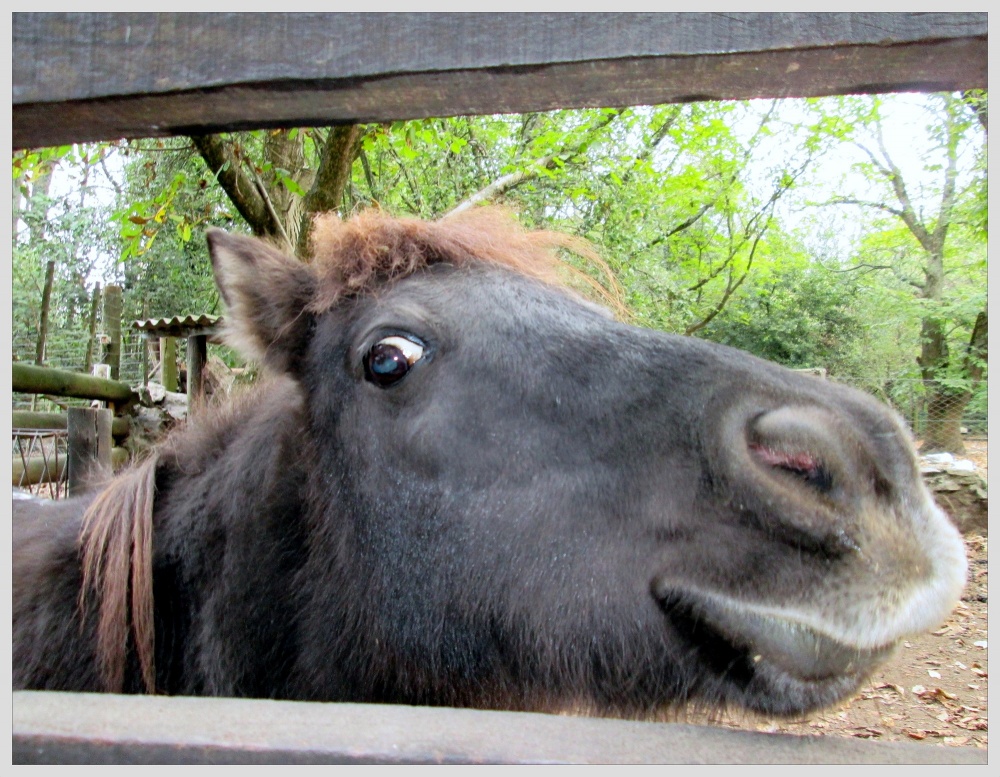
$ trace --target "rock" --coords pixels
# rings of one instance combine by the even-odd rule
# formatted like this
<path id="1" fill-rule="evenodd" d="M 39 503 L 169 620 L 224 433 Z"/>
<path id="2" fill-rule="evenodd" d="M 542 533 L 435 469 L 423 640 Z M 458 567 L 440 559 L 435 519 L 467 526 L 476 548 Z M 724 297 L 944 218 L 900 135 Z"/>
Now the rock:
<path id="1" fill-rule="evenodd" d="M 922 461 L 922 473 L 938 504 L 949 516 L 963 534 L 976 534 L 987 535 L 988 497 L 988 488 L 986 479 L 973 468 L 969 469 L 964 466 L 947 465 L 943 466 L 925 466 Z M 963 465 L 964 461 L 960 460 L 954 464 Z"/>
<path id="2" fill-rule="evenodd" d="M 166 388 L 161 384 L 151 381 L 146 385 L 149 395 L 151 404 L 158 404 L 163 401 L 167 393 Z"/>
<path id="3" fill-rule="evenodd" d="M 181 421 L 186 419 L 188 410 L 187 395 L 182 393 L 171 392 L 167 391 L 163 400 L 162 406 L 166 413 L 176 420 Z"/>

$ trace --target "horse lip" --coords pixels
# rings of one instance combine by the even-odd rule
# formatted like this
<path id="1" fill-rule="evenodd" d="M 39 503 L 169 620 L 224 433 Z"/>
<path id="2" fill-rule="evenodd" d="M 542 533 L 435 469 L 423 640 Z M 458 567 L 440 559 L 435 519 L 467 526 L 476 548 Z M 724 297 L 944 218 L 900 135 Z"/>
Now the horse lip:
<path id="1" fill-rule="evenodd" d="M 660 601 L 673 599 L 733 647 L 744 651 L 756 667 L 769 669 L 804 683 L 821 683 L 846 678 L 860 678 L 884 660 L 895 649 L 895 642 L 873 647 L 861 647 L 846 643 L 800 621 L 745 604 L 710 595 L 671 592 Z"/>

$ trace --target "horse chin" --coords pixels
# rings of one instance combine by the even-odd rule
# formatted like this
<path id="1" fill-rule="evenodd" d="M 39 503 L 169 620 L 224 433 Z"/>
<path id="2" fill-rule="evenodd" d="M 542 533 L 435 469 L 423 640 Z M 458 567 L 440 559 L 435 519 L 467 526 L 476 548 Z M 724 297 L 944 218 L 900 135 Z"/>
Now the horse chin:
<path id="1" fill-rule="evenodd" d="M 744 708 L 769 715 L 794 715 L 829 706 L 853 692 L 895 650 L 896 642 L 874 647 L 861 647 L 846 643 L 805 624 L 753 606 L 710 595 L 673 590 L 660 595 L 660 605 L 681 637 L 691 645 L 698 660 L 719 674 L 717 693 Z"/>

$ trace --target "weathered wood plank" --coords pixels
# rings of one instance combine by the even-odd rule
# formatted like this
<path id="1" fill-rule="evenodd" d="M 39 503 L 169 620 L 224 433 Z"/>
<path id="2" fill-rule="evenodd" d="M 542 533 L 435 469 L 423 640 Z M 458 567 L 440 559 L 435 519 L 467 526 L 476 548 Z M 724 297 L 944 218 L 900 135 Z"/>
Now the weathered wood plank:
<path id="1" fill-rule="evenodd" d="M 69 497 L 79 495 L 108 478 L 112 473 L 112 464 L 111 451 L 113 446 L 111 429 L 112 411 L 105 409 L 79 408 L 69 408 L 68 413 L 68 489 Z"/>
<path id="2" fill-rule="evenodd" d="M 987 15 L 983 13 L 882 14 L 848 13 L 704 14 L 13 14 L 13 145 L 19 147 L 121 137 L 158 136 L 255 127 L 305 125 L 607 105 L 631 105 L 710 99 L 807 96 L 912 90 L 952 90 L 987 86 Z"/>
<path id="3" fill-rule="evenodd" d="M 204 371 L 207 361 L 207 335 L 192 335 L 187 338 L 186 359 L 187 370 L 186 389 L 189 416 L 204 402 Z"/>
<path id="4" fill-rule="evenodd" d="M 708 763 L 986 763 L 987 751 L 968 748 L 942 748 L 911 743 L 875 743 L 849 738 L 776 735 L 691 725 L 651 723 L 538 714 L 383 705 L 325 704 L 261 700 L 83 694 L 17 691 L 13 695 L 13 763 Z"/>

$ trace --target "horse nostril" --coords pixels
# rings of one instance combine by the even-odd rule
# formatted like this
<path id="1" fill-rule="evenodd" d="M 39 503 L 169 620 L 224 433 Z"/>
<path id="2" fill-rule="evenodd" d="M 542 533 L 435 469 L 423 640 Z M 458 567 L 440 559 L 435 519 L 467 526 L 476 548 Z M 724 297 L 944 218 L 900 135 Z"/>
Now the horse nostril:
<path id="1" fill-rule="evenodd" d="M 843 474 L 845 464 L 843 447 L 837 435 L 834 421 L 824 410 L 804 407 L 788 407 L 762 413 L 750 423 L 748 445 L 753 458 L 766 467 L 786 473 L 820 492 L 827 493 L 833 489 L 838 474 Z"/>
<path id="2" fill-rule="evenodd" d="M 758 460 L 767 465 L 781 470 L 799 478 L 806 484 L 827 493 L 832 488 L 833 482 L 832 475 L 819 458 L 806 451 L 792 451 L 776 450 L 761 443 L 750 443 L 749 448 Z"/>

